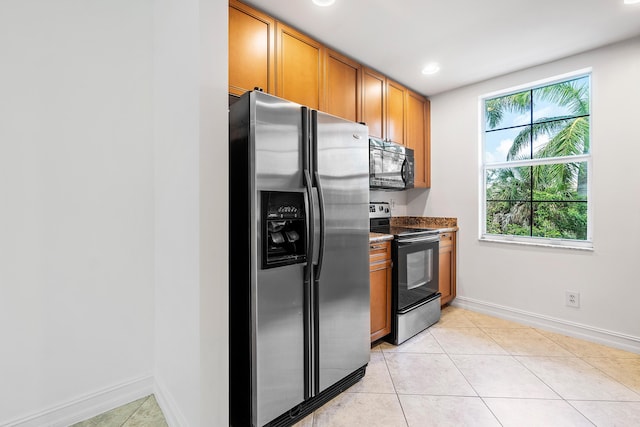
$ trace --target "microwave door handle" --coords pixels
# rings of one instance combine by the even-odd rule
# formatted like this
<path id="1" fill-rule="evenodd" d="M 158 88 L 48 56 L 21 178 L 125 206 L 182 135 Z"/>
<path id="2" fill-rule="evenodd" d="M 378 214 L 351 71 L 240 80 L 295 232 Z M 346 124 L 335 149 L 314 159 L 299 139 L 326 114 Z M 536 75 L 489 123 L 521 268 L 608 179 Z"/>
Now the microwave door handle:
<path id="1" fill-rule="evenodd" d="M 402 164 L 401 171 L 401 177 L 402 179 L 404 184 L 406 185 L 407 182 L 406 171 L 407 160 L 406 157 L 405 157 Z"/>

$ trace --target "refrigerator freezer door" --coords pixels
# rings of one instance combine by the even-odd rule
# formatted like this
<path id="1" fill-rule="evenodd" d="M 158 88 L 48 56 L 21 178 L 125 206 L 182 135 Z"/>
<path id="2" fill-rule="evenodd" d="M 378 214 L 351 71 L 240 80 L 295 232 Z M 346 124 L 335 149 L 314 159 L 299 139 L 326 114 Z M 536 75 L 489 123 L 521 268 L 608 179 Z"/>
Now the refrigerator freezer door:
<path id="1" fill-rule="evenodd" d="M 266 269 L 262 269 L 263 243 L 262 227 L 261 196 L 262 191 L 304 192 L 302 167 L 303 161 L 302 137 L 300 132 L 302 114 L 300 106 L 265 94 L 254 92 L 255 106 L 252 112 L 250 142 L 253 147 L 253 158 L 254 180 L 251 184 L 253 201 L 251 226 L 255 237 L 252 250 L 255 263 L 252 263 L 253 275 L 251 308 L 253 321 L 252 328 L 252 379 L 254 424 L 261 426 L 304 401 L 305 373 L 304 364 L 305 356 L 304 309 L 304 263 Z"/>
<path id="2" fill-rule="evenodd" d="M 318 381 L 320 392 L 368 363 L 370 348 L 370 326 L 368 236 L 369 230 L 368 209 L 369 197 L 368 130 L 366 126 L 317 112 L 317 136 L 312 132 L 318 189 L 323 208 L 322 223 L 323 243 L 319 261 L 320 273 L 316 288 L 317 295 Z"/>
<path id="3" fill-rule="evenodd" d="M 257 292 L 257 313 L 255 349 L 255 369 L 256 375 L 254 388 L 257 392 L 256 409 L 256 426 L 261 426 L 304 401 L 304 357 L 303 310 L 303 265 L 291 265 L 261 271 Z"/>

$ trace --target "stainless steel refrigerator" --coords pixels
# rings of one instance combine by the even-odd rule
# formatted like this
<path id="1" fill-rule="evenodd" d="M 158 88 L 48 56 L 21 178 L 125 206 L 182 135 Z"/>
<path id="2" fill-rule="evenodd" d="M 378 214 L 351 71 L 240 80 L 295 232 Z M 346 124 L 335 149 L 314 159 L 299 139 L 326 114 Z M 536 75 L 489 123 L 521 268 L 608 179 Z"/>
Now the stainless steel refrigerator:
<path id="1" fill-rule="evenodd" d="M 254 91 L 245 94 L 230 107 L 229 222 L 230 421 L 233 426 L 290 425 L 362 378 L 369 360 L 370 345 L 368 221 L 368 129 L 364 125 L 347 121 L 261 92 Z"/>

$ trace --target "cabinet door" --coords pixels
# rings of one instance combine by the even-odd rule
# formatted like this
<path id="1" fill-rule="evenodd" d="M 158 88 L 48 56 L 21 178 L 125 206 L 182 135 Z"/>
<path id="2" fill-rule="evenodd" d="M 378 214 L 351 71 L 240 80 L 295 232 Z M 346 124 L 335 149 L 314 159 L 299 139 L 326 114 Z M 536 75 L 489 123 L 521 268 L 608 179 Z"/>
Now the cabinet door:
<path id="1" fill-rule="evenodd" d="M 422 96 L 412 91 L 407 91 L 407 123 L 406 146 L 414 150 L 415 167 L 414 182 L 415 187 L 426 188 L 430 188 L 430 156 L 429 101 Z"/>
<path id="2" fill-rule="evenodd" d="M 325 73 L 326 100 L 325 105 L 320 109 L 334 115 L 352 121 L 357 122 L 361 121 L 361 67 L 358 63 L 331 50 L 327 50 L 326 72 Z"/>
<path id="3" fill-rule="evenodd" d="M 442 305 L 449 303 L 456 296 L 456 269 L 455 246 L 455 233 L 442 233 L 440 236 L 439 263 L 439 291 L 442 295 L 441 300 Z"/>
<path id="4" fill-rule="evenodd" d="M 363 111 L 362 120 L 369 128 L 369 135 L 383 140 L 385 136 L 385 111 L 386 107 L 385 84 L 386 80 L 384 76 L 370 69 L 364 68 L 363 73 L 362 93 L 363 97 L 362 106 Z"/>
<path id="5" fill-rule="evenodd" d="M 391 262 L 387 260 L 370 265 L 370 281 L 371 335 L 371 342 L 372 342 L 385 336 L 391 332 Z"/>
<path id="6" fill-rule="evenodd" d="M 274 34 L 275 22 L 272 18 L 245 5 L 235 0 L 229 0 L 229 93 L 239 96 L 246 92 L 258 87 L 269 93 L 274 93 Z"/>
<path id="7" fill-rule="evenodd" d="M 387 79 L 387 116 L 386 139 L 401 144 L 405 144 L 405 98 L 406 88 L 399 84 Z"/>
<path id="8" fill-rule="evenodd" d="M 277 38 L 276 67 L 277 82 L 276 87 L 276 96 L 319 110 L 321 105 L 324 105 L 322 75 L 323 68 L 324 48 L 320 43 L 278 21 L 276 27 Z"/>

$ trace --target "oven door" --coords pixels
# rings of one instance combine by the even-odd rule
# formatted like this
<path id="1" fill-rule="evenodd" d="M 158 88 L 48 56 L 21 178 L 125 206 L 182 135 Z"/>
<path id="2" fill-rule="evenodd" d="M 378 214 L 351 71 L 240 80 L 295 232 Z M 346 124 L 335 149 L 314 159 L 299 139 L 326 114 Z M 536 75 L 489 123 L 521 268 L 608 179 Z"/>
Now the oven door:
<path id="1" fill-rule="evenodd" d="M 413 238 L 408 236 L 394 239 L 395 264 L 394 274 L 395 308 L 397 313 L 407 312 L 413 307 L 437 293 L 439 289 L 438 283 L 439 279 L 438 273 L 439 257 L 439 234 Z"/>

